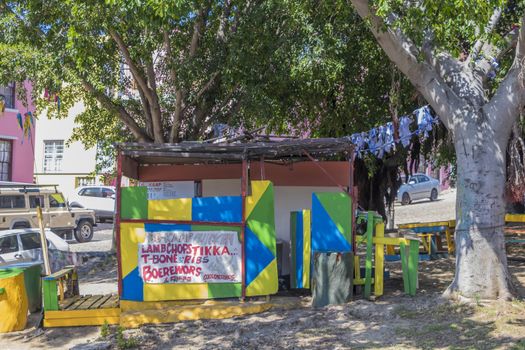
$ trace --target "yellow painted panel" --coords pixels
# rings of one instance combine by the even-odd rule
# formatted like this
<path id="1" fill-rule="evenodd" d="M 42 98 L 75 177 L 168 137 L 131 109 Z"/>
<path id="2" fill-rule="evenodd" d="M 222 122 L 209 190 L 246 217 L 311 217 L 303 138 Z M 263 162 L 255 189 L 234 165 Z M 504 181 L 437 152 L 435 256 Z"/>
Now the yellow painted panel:
<path id="1" fill-rule="evenodd" d="M 60 327 L 83 326 L 93 326 L 102 325 L 107 322 L 109 324 L 120 324 L 120 317 L 92 317 L 90 318 L 82 318 L 60 319 L 44 319 L 44 327 L 48 328 L 51 327 Z"/>
<path id="2" fill-rule="evenodd" d="M 303 228 L 304 232 L 303 241 L 303 273 L 302 280 L 303 288 L 310 289 L 310 270 L 311 262 L 310 264 L 311 254 L 311 214 L 310 210 L 303 210 Z"/>
<path id="3" fill-rule="evenodd" d="M 252 195 L 246 197 L 245 212 L 245 217 L 248 218 L 256 205 L 270 184 L 270 181 L 251 181 L 251 189 Z"/>
<path id="4" fill-rule="evenodd" d="M 122 270 L 122 276 L 123 278 L 138 266 L 138 244 L 144 242 L 146 235 L 143 223 L 121 223 L 120 230 L 121 243 L 120 247 Z"/>
<path id="5" fill-rule="evenodd" d="M 277 260 L 273 259 L 271 263 L 262 271 L 259 274 L 246 288 L 246 295 L 248 296 L 269 295 L 277 293 L 278 289 L 277 264 Z"/>
<path id="6" fill-rule="evenodd" d="M 505 217 L 505 222 L 525 222 L 525 214 L 506 214 Z"/>
<path id="7" fill-rule="evenodd" d="M 190 306 L 182 306 L 160 310 L 147 310 L 122 313 L 120 323 L 123 328 L 135 328 L 145 324 L 169 323 L 188 320 L 211 319 L 221 319 L 263 312 L 270 309 L 273 305 L 272 303 L 247 303 L 243 304 L 237 303 L 225 303 L 225 304 Z"/>
<path id="8" fill-rule="evenodd" d="M 414 223 L 400 224 L 397 226 L 401 229 L 408 229 L 422 227 L 430 227 L 445 226 L 449 226 L 451 221 L 441 221 L 437 222 L 432 222 Z"/>
<path id="9" fill-rule="evenodd" d="M 0 296 L 0 333 L 10 332 L 23 330 L 26 326 L 28 309 L 28 303 L 24 279 L 24 273 L 20 273 L 11 275 L 0 279 L 0 288 L 4 288 Z"/>
<path id="10" fill-rule="evenodd" d="M 376 244 L 375 251 L 375 272 L 374 295 L 377 297 L 383 295 L 384 261 L 384 245 L 379 243 L 380 244 Z M 384 223 L 380 223 L 376 225 L 376 237 L 380 238 L 384 237 Z"/>
<path id="11" fill-rule="evenodd" d="M 148 200 L 148 219 L 157 220 L 179 220 L 192 221 L 192 198 L 181 198 L 179 199 L 153 200 Z"/>
<path id="12" fill-rule="evenodd" d="M 397 246 L 401 244 L 402 243 L 407 244 L 411 241 L 405 238 L 385 237 L 373 237 L 373 243 L 378 244 L 393 245 Z"/>
<path id="13" fill-rule="evenodd" d="M 102 317 L 119 317 L 121 312 L 120 308 L 108 308 L 106 309 L 79 310 L 72 310 L 50 311 L 45 311 L 45 319 L 58 319 L 79 318 Z"/>
<path id="14" fill-rule="evenodd" d="M 144 286 L 144 301 L 174 300 L 204 299 L 208 299 L 208 285 L 204 283 L 200 284 L 146 284 Z"/>

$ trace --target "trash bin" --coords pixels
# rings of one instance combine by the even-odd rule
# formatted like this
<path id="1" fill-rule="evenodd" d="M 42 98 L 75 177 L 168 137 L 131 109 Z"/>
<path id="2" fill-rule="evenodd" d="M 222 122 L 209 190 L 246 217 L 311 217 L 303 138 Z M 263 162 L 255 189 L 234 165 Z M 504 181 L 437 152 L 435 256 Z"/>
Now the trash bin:
<path id="1" fill-rule="evenodd" d="M 25 289 L 24 274 L 22 270 L 18 269 L 4 269 L 0 271 L 0 313 L 1 317 L 0 328 L 0 333 L 24 330 L 27 322 L 28 308 L 28 303 Z"/>
<path id="2" fill-rule="evenodd" d="M 24 275 L 24 279 L 29 308 L 29 311 L 32 313 L 39 311 L 42 307 L 42 285 L 41 278 L 42 268 L 42 264 L 37 262 L 29 262 L 25 263 L 12 264 L 4 267 L 0 267 L 0 270 L 4 270 L 6 268 L 15 270 L 19 270 L 23 271 Z"/>

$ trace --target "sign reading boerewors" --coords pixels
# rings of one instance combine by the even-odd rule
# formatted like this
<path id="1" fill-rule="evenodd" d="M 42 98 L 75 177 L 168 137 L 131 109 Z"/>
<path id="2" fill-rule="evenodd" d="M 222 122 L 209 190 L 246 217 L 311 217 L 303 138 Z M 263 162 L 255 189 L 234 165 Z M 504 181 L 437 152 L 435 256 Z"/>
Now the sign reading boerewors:
<path id="1" fill-rule="evenodd" d="M 145 283 L 222 283 L 241 282 L 242 251 L 237 232 L 231 231 L 164 231 L 160 232 L 148 232 L 144 243 L 140 244 L 138 253 L 140 274 Z"/>

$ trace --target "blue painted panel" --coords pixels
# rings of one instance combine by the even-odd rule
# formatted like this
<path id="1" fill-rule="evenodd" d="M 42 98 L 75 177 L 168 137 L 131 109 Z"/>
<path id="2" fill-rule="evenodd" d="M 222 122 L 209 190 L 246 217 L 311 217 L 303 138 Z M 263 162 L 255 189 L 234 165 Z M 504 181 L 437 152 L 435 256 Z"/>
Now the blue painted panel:
<path id="1" fill-rule="evenodd" d="M 133 270 L 126 276 L 122 279 L 122 294 L 121 299 L 126 300 L 143 301 L 143 281 L 139 274 L 139 270 L 138 267 Z"/>
<path id="2" fill-rule="evenodd" d="M 144 227 L 146 232 L 150 232 L 171 231 L 191 231 L 191 225 L 181 224 L 174 224 L 152 223 L 145 223 Z"/>
<path id="3" fill-rule="evenodd" d="M 304 236 L 303 216 L 303 212 L 301 211 L 296 214 L 296 237 L 297 241 L 296 250 L 296 274 L 297 288 L 303 288 L 303 273 L 304 269 L 303 264 Z"/>
<path id="4" fill-rule="evenodd" d="M 238 223 L 242 222 L 242 201 L 240 196 L 226 196 L 222 197 L 201 197 L 192 199 L 192 221 L 215 222 Z"/>
<path id="5" fill-rule="evenodd" d="M 312 226 L 311 238 L 312 244 L 312 254 L 314 251 L 321 252 L 347 252 L 351 251 L 351 245 L 339 230 L 315 194 L 312 194 L 312 212 L 311 216 Z"/>
<path id="6" fill-rule="evenodd" d="M 245 232 L 245 237 L 246 269 L 246 287 L 258 276 L 260 272 L 264 270 L 275 258 L 273 254 L 257 237 L 247 226 Z"/>

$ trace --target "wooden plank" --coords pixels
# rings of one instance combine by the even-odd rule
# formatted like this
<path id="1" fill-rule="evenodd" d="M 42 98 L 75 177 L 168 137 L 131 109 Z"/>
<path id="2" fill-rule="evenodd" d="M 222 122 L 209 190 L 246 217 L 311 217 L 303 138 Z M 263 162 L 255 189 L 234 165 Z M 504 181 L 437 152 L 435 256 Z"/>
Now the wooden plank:
<path id="1" fill-rule="evenodd" d="M 44 310 L 59 310 L 56 281 L 54 280 L 47 280 L 43 279 L 44 306 Z"/>
<path id="2" fill-rule="evenodd" d="M 102 298 L 101 298 L 95 303 L 91 306 L 91 309 L 97 309 L 99 308 L 110 299 L 112 295 L 110 294 L 106 295 L 102 295 Z"/>
<path id="3" fill-rule="evenodd" d="M 410 285 L 410 289 L 409 293 L 411 296 L 415 296 L 418 283 L 418 271 L 419 249 L 419 245 L 417 241 L 410 241 L 410 248 L 408 264 L 409 275 Z"/>
<path id="4" fill-rule="evenodd" d="M 400 245 L 400 255 L 402 267 L 402 274 L 403 278 L 404 292 L 409 295 L 410 290 L 410 286 L 409 288 L 410 283 L 408 271 L 408 267 L 407 254 L 406 250 L 407 246 L 403 241 Z"/>
<path id="5" fill-rule="evenodd" d="M 383 290 L 384 286 L 383 282 L 384 274 L 384 244 L 376 244 L 375 249 L 375 261 L 374 294 L 377 297 L 383 295 Z M 384 224 L 385 223 L 381 222 L 376 225 L 376 237 L 384 237 Z"/>
<path id="6" fill-rule="evenodd" d="M 74 268 L 74 266 L 66 266 L 65 268 L 54 273 L 50 275 L 43 278 L 45 280 L 55 280 L 59 278 L 63 277 L 68 274 L 73 272 Z"/>
<path id="7" fill-rule="evenodd" d="M 381 237 L 383 238 L 375 237 L 374 236 L 373 242 L 377 244 L 379 243 L 382 244 L 388 245 L 399 246 L 402 242 L 406 245 L 410 244 L 409 243 L 409 240 L 405 238 Z"/>
<path id="8" fill-rule="evenodd" d="M 366 233 L 367 241 L 366 253 L 365 268 L 365 281 L 364 296 L 366 299 L 370 298 L 371 290 L 372 268 L 372 259 L 373 239 L 374 221 L 374 217 L 373 212 L 369 211 L 367 214 L 367 229 Z"/>
<path id="9" fill-rule="evenodd" d="M 82 318 L 60 319 L 44 319 L 44 327 L 48 328 L 57 327 L 87 326 L 97 326 L 105 324 L 106 322 L 109 324 L 120 324 L 120 317 L 91 317 L 89 318 Z"/>
<path id="10" fill-rule="evenodd" d="M 525 222 L 525 214 L 506 214 L 505 217 L 505 222 L 511 222 L 516 223 Z"/>
<path id="11" fill-rule="evenodd" d="M 114 294 L 105 302 L 105 303 L 100 306 L 100 309 L 107 308 L 114 308 L 119 306 L 119 299 L 118 295 Z"/>
<path id="12" fill-rule="evenodd" d="M 76 309 L 81 310 L 85 310 L 90 309 L 92 305 L 105 296 L 101 295 L 94 295 L 89 298 Z"/>
<path id="13" fill-rule="evenodd" d="M 81 297 L 77 295 L 70 298 L 65 299 L 64 301 L 60 303 L 59 308 L 60 306 L 60 310 L 65 310 L 67 309 L 73 304 L 81 298 Z"/>
<path id="14" fill-rule="evenodd" d="M 102 317 L 118 317 L 122 311 L 118 308 L 108 308 L 106 309 L 77 310 L 49 311 L 45 312 L 45 319 L 56 319 L 79 318 Z"/>
<path id="15" fill-rule="evenodd" d="M 74 310 L 78 309 L 78 307 L 88 300 L 91 295 L 87 295 L 83 296 L 80 296 L 82 297 L 69 307 L 69 310 Z"/>

